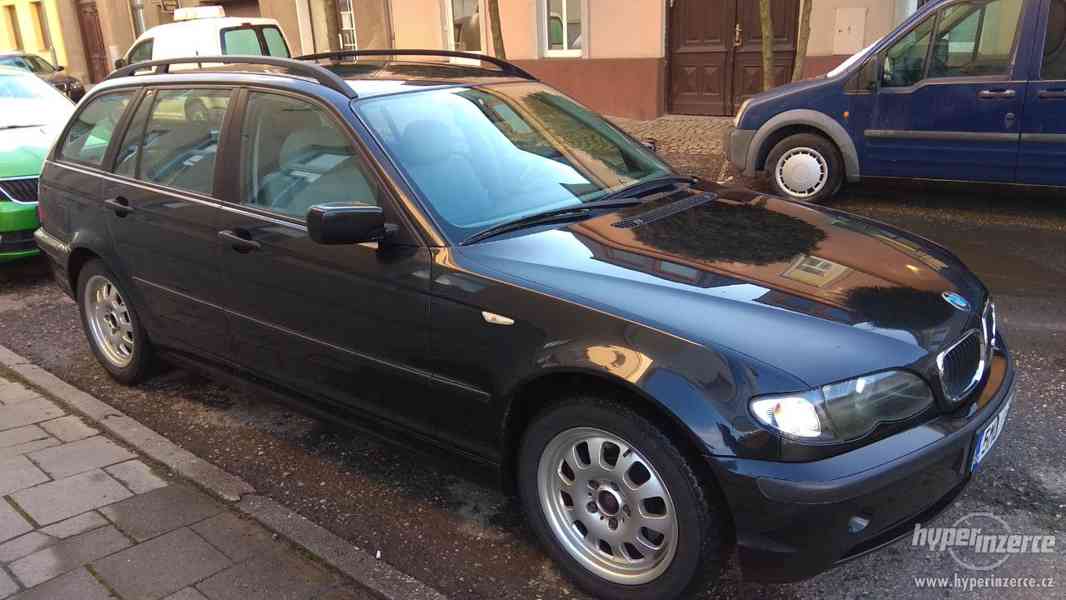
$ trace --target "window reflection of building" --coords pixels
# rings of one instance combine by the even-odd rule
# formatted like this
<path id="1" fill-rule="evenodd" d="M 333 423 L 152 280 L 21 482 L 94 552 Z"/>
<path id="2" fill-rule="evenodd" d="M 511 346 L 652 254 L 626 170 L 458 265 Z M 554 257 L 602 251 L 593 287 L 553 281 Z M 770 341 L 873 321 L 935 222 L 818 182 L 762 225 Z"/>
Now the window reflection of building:
<path id="1" fill-rule="evenodd" d="M 615 375 L 634 383 L 640 380 L 653 363 L 652 359 L 645 355 L 633 350 L 612 345 L 592 346 L 586 349 L 586 354 L 589 361 L 601 367 Z"/>
<path id="2" fill-rule="evenodd" d="M 810 255 L 799 255 L 792 262 L 786 270 L 782 273 L 782 277 L 817 287 L 822 288 L 829 286 L 852 272 L 851 268 L 821 257 Z"/>

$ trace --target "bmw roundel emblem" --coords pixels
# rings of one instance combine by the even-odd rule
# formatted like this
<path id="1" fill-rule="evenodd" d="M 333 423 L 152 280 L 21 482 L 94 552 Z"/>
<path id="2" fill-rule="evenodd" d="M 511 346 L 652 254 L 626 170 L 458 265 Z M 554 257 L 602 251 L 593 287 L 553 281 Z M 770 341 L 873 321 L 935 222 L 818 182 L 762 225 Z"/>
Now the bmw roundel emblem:
<path id="1" fill-rule="evenodd" d="M 971 306 L 969 301 L 959 294 L 955 292 L 943 292 L 942 296 L 944 300 L 955 308 L 962 311 L 969 311 Z"/>

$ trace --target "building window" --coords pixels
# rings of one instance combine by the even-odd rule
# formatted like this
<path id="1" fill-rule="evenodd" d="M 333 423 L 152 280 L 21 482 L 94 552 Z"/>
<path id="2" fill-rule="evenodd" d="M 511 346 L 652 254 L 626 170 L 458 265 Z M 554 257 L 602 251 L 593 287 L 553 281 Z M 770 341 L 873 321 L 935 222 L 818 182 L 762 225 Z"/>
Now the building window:
<path id="1" fill-rule="evenodd" d="M 483 47 L 480 8 L 480 0 L 443 0 L 446 19 L 449 25 L 448 49 L 469 52 L 483 52 Z"/>
<path id="2" fill-rule="evenodd" d="M 339 25 L 342 50 L 356 50 L 358 49 L 353 0 L 338 0 L 339 18 Z"/>
<path id="3" fill-rule="evenodd" d="M 584 29 L 586 0 L 541 0 L 540 4 L 541 36 L 541 44 L 543 55 L 547 57 L 579 57 L 583 55 L 585 33 Z"/>
<path id="4" fill-rule="evenodd" d="M 16 49 L 25 49 L 20 29 L 16 6 L 12 4 L 4 7 L 5 15 L 5 19 L 10 26 L 11 34 L 7 44 L 12 46 Z"/>
<path id="5" fill-rule="evenodd" d="M 45 50 L 49 48 L 50 44 L 45 32 L 47 25 L 43 14 L 43 10 L 41 2 L 31 2 L 29 6 L 31 10 L 31 19 L 37 42 L 37 48 L 41 50 Z"/>

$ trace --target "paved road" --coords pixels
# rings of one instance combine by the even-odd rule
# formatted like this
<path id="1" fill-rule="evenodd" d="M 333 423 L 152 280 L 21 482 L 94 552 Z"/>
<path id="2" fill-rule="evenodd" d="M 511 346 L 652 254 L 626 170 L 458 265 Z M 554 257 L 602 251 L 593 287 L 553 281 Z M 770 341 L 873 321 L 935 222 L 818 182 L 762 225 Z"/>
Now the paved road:
<path id="1" fill-rule="evenodd" d="M 499 494 L 469 467 L 427 453 L 394 447 L 357 432 L 345 431 L 298 415 L 240 390 L 229 389 L 181 371 L 171 372 L 139 388 L 125 388 L 110 381 L 91 356 L 77 321 L 75 306 L 56 291 L 41 261 L 0 268 L 0 342 L 114 405 L 202 457 L 251 482 L 257 488 L 371 552 L 455 598 L 516 599 L 581 598 L 537 548 L 520 520 L 515 503 Z M 1066 479 L 1062 458 L 1066 453 L 1066 261 L 1066 203 L 1052 198 L 999 193 L 926 193 L 921 190 L 858 189 L 845 195 L 836 205 L 909 228 L 947 244 L 986 280 L 999 300 L 1003 325 L 1021 370 L 1018 393 L 1007 429 L 976 481 L 936 524 L 947 525 L 973 512 L 993 512 L 1020 534 L 1058 534 L 1061 545 L 1066 523 Z M 834 598 L 902 596 L 941 598 L 945 591 L 916 590 L 913 576 L 969 575 L 945 552 L 926 551 L 901 543 L 806 582 L 784 586 L 763 586 L 741 582 L 733 569 L 706 598 Z M 1066 577 L 1062 546 L 1055 555 L 1014 556 L 990 574 L 1001 576 Z M 1063 598 L 1064 581 L 1055 589 L 978 590 L 977 597 Z"/>

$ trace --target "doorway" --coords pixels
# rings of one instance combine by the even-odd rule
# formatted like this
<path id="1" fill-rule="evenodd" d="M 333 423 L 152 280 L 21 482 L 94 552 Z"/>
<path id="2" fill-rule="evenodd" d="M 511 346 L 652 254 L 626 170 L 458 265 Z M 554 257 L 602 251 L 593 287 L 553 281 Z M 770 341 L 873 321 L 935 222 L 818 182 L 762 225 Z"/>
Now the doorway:
<path id="1" fill-rule="evenodd" d="M 670 11 L 667 102 L 669 113 L 726 116 L 733 115 L 743 101 L 762 90 L 763 83 L 761 22 L 759 12 L 759 3 L 751 0 L 675 0 Z M 800 0 L 771 0 L 774 32 L 774 79 L 779 86 L 789 80 L 795 59 Z"/>

